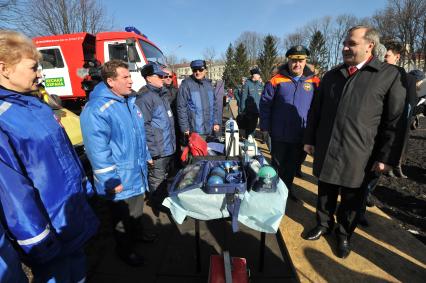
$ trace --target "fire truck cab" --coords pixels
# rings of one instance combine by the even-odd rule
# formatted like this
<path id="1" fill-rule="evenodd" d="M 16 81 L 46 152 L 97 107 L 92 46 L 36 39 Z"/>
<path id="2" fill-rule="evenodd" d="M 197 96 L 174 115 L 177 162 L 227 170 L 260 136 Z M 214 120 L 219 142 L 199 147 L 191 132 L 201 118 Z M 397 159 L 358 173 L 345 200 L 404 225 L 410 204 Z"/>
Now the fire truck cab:
<path id="1" fill-rule="evenodd" d="M 133 82 L 133 88 L 136 92 L 146 83 L 141 75 L 140 70 L 148 61 L 157 62 L 162 65 L 166 65 L 166 60 L 161 50 L 143 34 L 133 27 L 127 27 L 125 32 L 102 32 L 95 35 L 87 33 L 81 33 L 47 36 L 37 37 L 33 39 L 35 44 L 42 55 L 41 64 L 45 87 L 48 93 L 57 95 L 65 102 L 81 102 L 78 104 L 83 104 L 96 83 L 100 80 L 99 73 L 99 66 L 104 63 L 112 59 L 118 59 L 128 62 Z"/>

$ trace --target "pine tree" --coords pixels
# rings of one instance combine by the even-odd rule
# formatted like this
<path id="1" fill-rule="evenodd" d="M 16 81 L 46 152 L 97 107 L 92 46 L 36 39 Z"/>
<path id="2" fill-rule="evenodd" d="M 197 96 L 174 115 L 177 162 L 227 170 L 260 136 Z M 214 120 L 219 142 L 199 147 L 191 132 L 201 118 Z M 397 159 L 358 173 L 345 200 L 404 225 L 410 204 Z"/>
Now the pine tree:
<path id="1" fill-rule="evenodd" d="M 309 49 L 311 54 L 310 55 L 310 63 L 314 65 L 316 69 L 319 69 L 320 73 L 322 73 L 326 71 L 326 65 L 328 61 L 327 55 L 328 53 L 324 36 L 322 34 L 320 31 L 316 31 L 312 36 L 310 42 Z"/>
<path id="2" fill-rule="evenodd" d="M 260 53 L 258 60 L 258 65 L 261 71 L 261 74 L 264 81 L 268 81 L 271 77 L 271 73 L 270 72 L 277 60 L 278 55 L 277 48 L 277 41 L 272 35 L 268 35 L 264 38 L 263 49 Z"/>
<path id="3" fill-rule="evenodd" d="M 237 83 L 238 84 L 242 83 L 241 82 L 242 77 L 247 77 L 249 74 L 249 69 L 250 65 L 246 49 L 243 43 L 241 43 L 237 45 L 235 52 L 234 60 L 235 64 L 235 68 L 234 72 Z"/>
<path id="4" fill-rule="evenodd" d="M 235 88 L 237 84 L 236 78 L 235 75 L 235 66 L 234 49 L 231 43 L 229 45 L 226 52 L 226 56 L 225 67 L 222 78 L 224 80 L 225 84 L 225 88 Z"/>

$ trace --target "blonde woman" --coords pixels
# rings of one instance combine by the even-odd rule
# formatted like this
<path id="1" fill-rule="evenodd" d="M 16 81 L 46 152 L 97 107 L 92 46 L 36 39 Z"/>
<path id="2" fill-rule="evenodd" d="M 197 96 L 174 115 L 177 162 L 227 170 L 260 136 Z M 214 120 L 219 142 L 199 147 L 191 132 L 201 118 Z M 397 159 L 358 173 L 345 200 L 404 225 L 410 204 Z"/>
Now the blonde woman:
<path id="1" fill-rule="evenodd" d="M 0 220 L 22 256 L 22 260 L 32 268 L 35 282 L 83 282 L 85 278 L 85 258 L 82 246 L 96 233 L 98 222 L 86 199 L 93 191 L 85 176 L 78 158 L 64 130 L 49 106 L 31 94 L 37 87 L 40 76 L 38 69 L 39 53 L 30 39 L 17 32 L 2 30 L 0 34 L 0 203 Z"/>

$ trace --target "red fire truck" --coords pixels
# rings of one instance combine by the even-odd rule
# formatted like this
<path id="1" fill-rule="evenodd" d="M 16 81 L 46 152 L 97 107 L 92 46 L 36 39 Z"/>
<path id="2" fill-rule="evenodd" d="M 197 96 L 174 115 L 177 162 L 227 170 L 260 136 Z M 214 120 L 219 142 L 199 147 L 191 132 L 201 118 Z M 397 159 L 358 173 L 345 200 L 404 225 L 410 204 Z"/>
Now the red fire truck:
<path id="1" fill-rule="evenodd" d="M 93 87 L 99 80 L 99 65 L 112 59 L 119 59 L 129 63 L 129 68 L 133 82 L 133 89 L 136 91 L 146 83 L 140 73 L 140 69 L 149 61 L 157 62 L 163 65 L 167 64 L 165 58 L 161 50 L 143 34 L 133 27 L 126 27 L 126 31 L 108 32 L 102 32 L 95 35 L 87 33 L 81 33 L 47 36 L 37 37 L 33 39 L 38 49 L 42 54 L 42 58 L 41 65 L 44 78 L 45 87 L 48 93 L 58 95 L 67 107 L 74 108 L 78 105 L 83 105 Z"/>

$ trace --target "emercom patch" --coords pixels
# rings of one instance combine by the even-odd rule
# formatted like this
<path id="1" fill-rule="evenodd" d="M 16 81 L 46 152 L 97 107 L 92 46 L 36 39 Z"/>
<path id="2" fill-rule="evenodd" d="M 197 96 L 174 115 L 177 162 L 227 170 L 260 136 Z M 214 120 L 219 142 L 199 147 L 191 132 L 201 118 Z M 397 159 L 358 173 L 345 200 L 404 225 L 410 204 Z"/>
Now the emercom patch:
<path id="1" fill-rule="evenodd" d="M 311 83 L 304 83 L 304 85 L 303 86 L 306 91 L 311 91 L 312 90 L 312 86 Z"/>
<path id="2" fill-rule="evenodd" d="M 62 77 L 58 77 L 60 78 L 49 78 L 45 79 L 45 86 L 48 87 L 60 87 L 65 86 L 64 78 Z"/>

